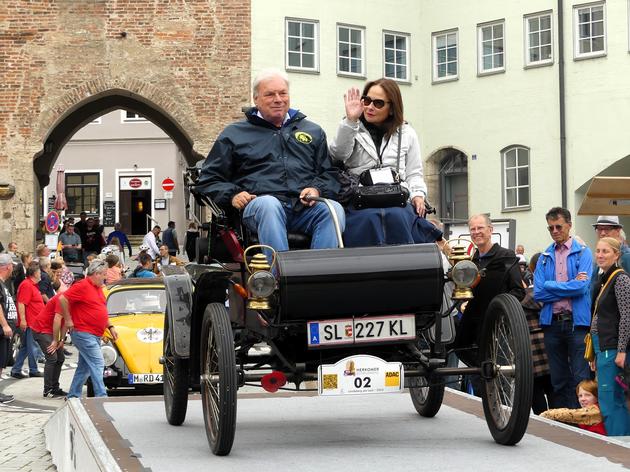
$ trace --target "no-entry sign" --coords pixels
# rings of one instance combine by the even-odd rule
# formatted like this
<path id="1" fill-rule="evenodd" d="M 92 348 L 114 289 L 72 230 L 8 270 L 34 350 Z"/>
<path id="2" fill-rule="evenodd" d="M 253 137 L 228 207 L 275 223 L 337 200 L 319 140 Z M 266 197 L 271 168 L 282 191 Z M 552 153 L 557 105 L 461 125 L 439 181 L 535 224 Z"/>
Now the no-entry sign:
<path id="1" fill-rule="evenodd" d="M 175 186 L 175 182 L 170 178 L 165 178 L 162 182 L 162 187 L 164 191 L 168 192 L 173 190 Z"/>

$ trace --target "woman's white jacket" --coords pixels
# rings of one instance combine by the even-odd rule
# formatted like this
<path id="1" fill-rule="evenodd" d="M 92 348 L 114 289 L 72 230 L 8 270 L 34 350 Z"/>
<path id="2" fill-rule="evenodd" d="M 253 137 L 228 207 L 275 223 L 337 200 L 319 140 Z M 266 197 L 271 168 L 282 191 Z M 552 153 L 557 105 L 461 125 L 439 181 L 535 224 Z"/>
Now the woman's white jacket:
<path id="1" fill-rule="evenodd" d="M 403 185 L 410 191 L 410 200 L 417 196 L 426 197 L 427 189 L 423 176 L 423 170 L 418 136 L 412 127 L 405 122 L 401 128 L 395 131 L 388 141 L 384 138 L 381 145 L 382 155 L 382 166 L 396 169 L 398 142 L 400 130 L 402 130 L 401 138 L 399 173 Z M 353 122 L 344 118 L 338 127 L 336 137 L 329 142 L 329 152 L 333 160 L 342 161 L 350 172 L 358 175 L 368 169 L 378 167 L 380 163 L 377 151 L 372 137 L 361 121 Z"/>

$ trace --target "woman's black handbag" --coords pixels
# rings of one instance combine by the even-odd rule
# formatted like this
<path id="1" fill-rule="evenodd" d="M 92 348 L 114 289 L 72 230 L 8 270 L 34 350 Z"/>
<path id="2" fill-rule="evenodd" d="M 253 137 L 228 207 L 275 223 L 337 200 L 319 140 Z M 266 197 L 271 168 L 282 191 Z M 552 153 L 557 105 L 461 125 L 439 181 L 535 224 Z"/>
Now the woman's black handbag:
<path id="1" fill-rule="evenodd" d="M 364 186 L 358 187 L 355 192 L 353 202 L 355 209 L 374 208 L 401 207 L 406 207 L 409 196 L 409 191 L 400 184 L 375 184 L 377 185 Z"/>
<path id="2" fill-rule="evenodd" d="M 384 183 L 372 182 L 371 174 L 369 169 L 363 172 L 359 179 L 362 185 L 356 187 L 354 193 L 353 204 L 356 209 L 373 208 L 405 207 L 410 195 L 409 190 L 400 184 L 399 171 L 401 140 L 402 130 L 399 128 L 396 170 L 391 169 L 393 176 L 394 183 Z"/>

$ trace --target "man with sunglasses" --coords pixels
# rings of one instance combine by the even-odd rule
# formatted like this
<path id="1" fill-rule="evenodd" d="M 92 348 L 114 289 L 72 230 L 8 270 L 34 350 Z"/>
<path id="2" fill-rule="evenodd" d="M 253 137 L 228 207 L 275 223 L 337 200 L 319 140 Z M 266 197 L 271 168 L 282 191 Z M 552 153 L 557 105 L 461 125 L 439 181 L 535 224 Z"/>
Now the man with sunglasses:
<path id="1" fill-rule="evenodd" d="M 574 389 L 579 382 L 590 378 L 590 370 L 587 362 L 584 358 L 585 345 L 584 338 L 589 329 L 591 319 L 590 280 L 593 260 L 591 250 L 570 236 L 572 224 L 569 210 L 559 207 L 553 207 L 546 215 L 548 230 L 554 242 L 541 255 L 537 263 L 534 275 L 534 299 L 543 304 L 540 314 L 540 324 L 543 330 L 545 343 L 554 393 L 551 408 L 579 408 Z"/>
<path id="2" fill-rule="evenodd" d="M 258 74 L 253 83 L 253 96 L 255 107 L 245 113 L 245 120 L 227 126 L 218 137 L 201 169 L 197 190 L 206 193 L 220 206 L 242 211 L 242 222 L 258 236 L 260 243 L 271 246 L 278 251 L 288 250 L 287 230 L 311 235 L 311 248 L 333 248 L 338 246 L 333 220 L 325 203 L 305 200 L 307 196 L 336 198 L 340 188 L 336 177 L 337 173 L 328 155 L 326 136 L 321 127 L 305 119 L 305 115 L 290 107 L 288 75 L 280 71 L 268 70 Z M 342 231 L 345 225 L 344 209 L 337 202 L 333 202 Z"/>

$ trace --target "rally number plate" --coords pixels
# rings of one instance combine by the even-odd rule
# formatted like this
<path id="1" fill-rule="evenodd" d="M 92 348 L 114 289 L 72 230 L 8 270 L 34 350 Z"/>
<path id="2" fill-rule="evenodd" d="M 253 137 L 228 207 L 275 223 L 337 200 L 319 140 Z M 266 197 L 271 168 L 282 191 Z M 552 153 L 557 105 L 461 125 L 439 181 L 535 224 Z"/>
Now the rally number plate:
<path id="1" fill-rule="evenodd" d="M 415 317 L 412 313 L 408 315 L 402 315 L 362 318 L 330 320 L 322 321 L 312 321 L 307 323 L 308 347 L 314 347 L 332 345 L 383 342 L 402 340 L 415 340 Z"/>
<path id="2" fill-rule="evenodd" d="M 320 395 L 337 395 L 370 394 L 400 392 L 404 386 L 404 368 L 400 362 L 388 362 L 375 356 L 365 355 L 358 355 L 345 358 L 334 364 L 329 364 L 320 365 L 318 369 L 318 391 Z"/>

